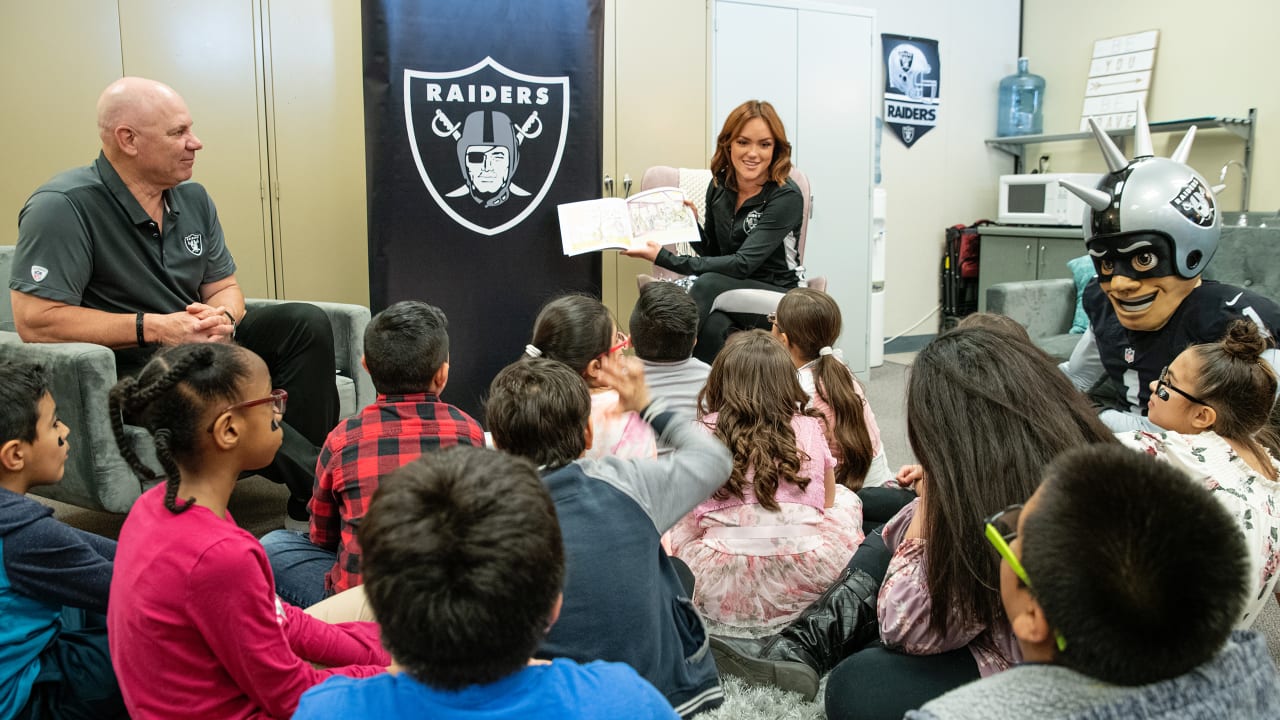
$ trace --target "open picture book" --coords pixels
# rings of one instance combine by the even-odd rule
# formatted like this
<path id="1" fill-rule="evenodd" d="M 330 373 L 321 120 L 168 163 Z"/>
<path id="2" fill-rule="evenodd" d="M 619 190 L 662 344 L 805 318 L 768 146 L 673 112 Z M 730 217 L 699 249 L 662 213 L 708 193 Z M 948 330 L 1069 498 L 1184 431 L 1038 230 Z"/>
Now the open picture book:
<path id="1" fill-rule="evenodd" d="M 564 254 L 569 256 L 609 249 L 625 250 L 643 247 L 650 240 L 662 245 L 684 242 L 698 242 L 700 238 L 694 212 L 684 205 L 685 196 L 678 187 L 661 187 L 639 193 L 627 199 L 607 198 L 562 204 L 557 207 Z"/>

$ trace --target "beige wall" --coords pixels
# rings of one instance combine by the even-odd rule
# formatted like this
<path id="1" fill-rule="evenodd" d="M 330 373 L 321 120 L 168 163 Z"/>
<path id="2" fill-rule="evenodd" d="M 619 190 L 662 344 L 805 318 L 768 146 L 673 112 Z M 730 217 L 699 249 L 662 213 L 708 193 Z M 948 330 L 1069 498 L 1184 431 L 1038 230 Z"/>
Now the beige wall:
<path id="1" fill-rule="evenodd" d="M 968 0 L 960 4 L 949 0 L 921 0 L 907 4 L 898 0 L 842 0 L 842 4 L 871 8 L 877 12 L 877 33 L 890 33 L 938 39 L 941 59 L 941 110 L 939 125 L 908 149 L 886 130 L 882 140 L 882 186 L 887 190 L 885 320 L 885 336 L 931 334 L 937 332 L 938 266 L 944 247 L 944 228 L 995 215 L 996 187 L 998 176 L 1012 171 L 1012 161 L 1007 155 L 988 149 L 982 141 L 995 134 L 998 79 L 1016 70 L 1018 14 L 1018 0 Z M 877 77 L 883 77 L 883 58 L 877 60 Z M 908 329 L 923 317 L 927 318 L 917 328 Z M 814 188 L 816 197 L 822 198 L 821 188 Z M 876 105 L 882 114 L 882 99 Z"/>
<path id="2" fill-rule="evenodd" d="M 1045 132 L 1073 132 L 1077 130 L 1092 43 L 1097 39 L 1153 29 L 1161 32 L 1147 111 L 1152 121 L 1208 116 L 1244 117 L 1251 106 L 1259 109 L 1250 208 L 1270 213 L 1280 207 L 1280 131 L 1275 124 L 1280 115 L 1280 95 L 1275 88 L 1277 29 L 1280 25 L 1280 4 L 1271 0 L 1222 0 L 1208 5 L 1186 0 L 1077 0 L 1068 4 L 1057 0 L 1024 0 L 1023 48 L 1035 71 L 1046 78 Z M 1243 142 L 1221 130 L 1199 133 L 1189 163 L 1214 184 L 1225 161 L 1242 158 Z M 1030 148 L 1036 154 L 1050 153 L 1052 171 L 1104 171 L 1105 166 L 1094 142 L 1079 141 Z M 1234 166 L 1227 176 L 1228 187 L 1219 197 L 1222 210 L 1240 209 L 1240 176 Z M 1167 156 L 1181 137 L 1181 133 L 1154 136 L 1156 153 Z"/>

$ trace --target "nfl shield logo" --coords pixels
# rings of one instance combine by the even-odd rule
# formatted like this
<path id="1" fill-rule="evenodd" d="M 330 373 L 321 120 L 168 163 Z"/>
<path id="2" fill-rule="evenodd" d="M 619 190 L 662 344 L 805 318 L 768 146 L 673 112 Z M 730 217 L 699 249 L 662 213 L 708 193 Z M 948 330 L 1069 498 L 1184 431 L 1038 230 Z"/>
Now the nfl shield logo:
<path id="1" fill-rule="evenodd" d="M 200 256 L 202 253 L 202 235 L 198 234 L 191 234 L 184 237 L 183 241 L 186 248 L 193 256 Z"/>
<path id="2" fill-rule="evenodd" d="M 404 101 L 410 149 L 425 187 L 442 210 L 461 226 L 485 235 L 496 235 L 519 224 L 540 205 L 557 173 L 565 145 L 570 109 L 569 76 L 541 77 L 515 72 L 489 57 L 466 69 L 440 72 L 404 69 Z"/>
<path id="3" fill-rule="evenodd" d="M 1127 364 L 1133 364 L 1135 357 L 1135 350 L 1131 347 L 1126 347 L 1124 351 L 1124 359 Z"/>
<path id="4" fill-rule="evenodd" d="M 38 283 L 47 277 L 48 271 L 44 266 L 33 265 L 30 270 L 31 275 L 34 281 Z"/>

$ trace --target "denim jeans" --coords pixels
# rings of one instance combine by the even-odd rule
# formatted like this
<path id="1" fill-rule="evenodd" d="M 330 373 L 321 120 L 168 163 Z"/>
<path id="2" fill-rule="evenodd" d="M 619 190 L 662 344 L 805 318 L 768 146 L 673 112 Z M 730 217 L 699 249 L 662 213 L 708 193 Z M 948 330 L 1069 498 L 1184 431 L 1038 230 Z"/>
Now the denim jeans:
<path id="1" fill-rule="evenodd" d="M 311 543 L 307 534 L 283 529 L 273 531 L 262 537 L 261 542 L 267 554 L 275 580 L 276 593 L 284 601 L 301 608 L 306 608 L 326 598 L 328 594 L 325 589 L 325 575 L 336 563 L 336 552 L 319 547 Z"/>

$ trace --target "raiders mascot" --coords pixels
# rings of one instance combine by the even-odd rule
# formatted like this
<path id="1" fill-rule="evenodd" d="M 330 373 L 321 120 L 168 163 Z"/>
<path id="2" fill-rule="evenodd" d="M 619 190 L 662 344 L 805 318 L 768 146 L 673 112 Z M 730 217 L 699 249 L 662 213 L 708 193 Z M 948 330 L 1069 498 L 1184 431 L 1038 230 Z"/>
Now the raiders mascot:
<path id="1" fill-rule="evenodd" d="M 1191 344 L 1219 341 L 1232 321 L 1243 317 L 1253 320 L 1264 334 L 1273 337 L 1280 326 L 1280 305 L 1245 289 L 1202 279 L 1201 274 L 1216 252 L 1222 224 L 1210 186 L 1186 162 L 1196 130 L 1192 126 L 1169 160 L 1154 156 L 1144 109 L 1139 103 L 1134 143 L 1135 157 L 1130 162 L 1093 119 L 1088 120 L 1110 170 L 1095 190 L 1064 181 L 1059 183 L 1087 203 L 1085 242 L 1098 276 L 1083 289 L 1083 305 L 1091 324 L 1062 370 L 1101 408 L 1101 419 L 1114 430 L 1158 429 L 1145 418 L 1151 385 L 1180 352 Z M 1273 367 L 1277 364 L 1274 348 L 1266 356 Z"/>

